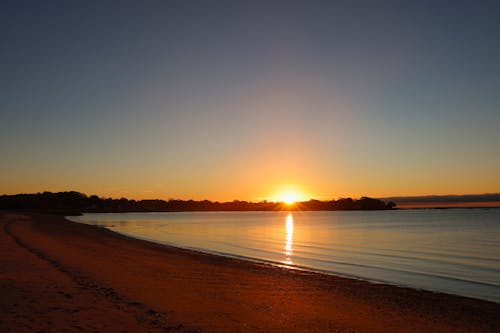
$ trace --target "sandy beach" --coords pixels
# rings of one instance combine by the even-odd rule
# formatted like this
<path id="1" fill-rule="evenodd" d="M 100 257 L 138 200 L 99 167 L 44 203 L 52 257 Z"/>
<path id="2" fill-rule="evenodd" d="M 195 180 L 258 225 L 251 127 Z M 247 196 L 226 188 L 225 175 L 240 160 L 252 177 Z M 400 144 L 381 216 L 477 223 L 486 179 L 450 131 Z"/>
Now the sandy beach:
<path id="1" fill-rule="evenodd" d="M 0 332 L 58 332 L 62 331 L 111 332 L 392 332 L 498 332 L 500 328 L 500 304 L 463 297 L 411 289 L 316 273 L 292 270 L 170 247 L 124 237 L 101 228 L 69 222 L 60 216 L 34 214 L 4 213 L 0 215 Z"/>

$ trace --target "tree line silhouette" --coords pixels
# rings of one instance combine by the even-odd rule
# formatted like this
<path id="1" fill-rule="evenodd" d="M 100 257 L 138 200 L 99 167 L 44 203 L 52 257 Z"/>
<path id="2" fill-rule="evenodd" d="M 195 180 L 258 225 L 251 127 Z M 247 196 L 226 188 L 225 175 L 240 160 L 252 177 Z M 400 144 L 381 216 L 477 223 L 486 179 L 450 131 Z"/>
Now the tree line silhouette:
<path id="1" fill-rule="evenodd" d="M 291 210 L 327 211 L 332 210 L 384 210 L 395 208 L 395 202 L 386 202 L 376 199 L 364 197 L 359 199 L 345 198 L 327 201 L 312 200 L 300 202 L 290 205 L 280 202 L 272 202 L 268 201 L 254 202 L 236 200 L 228 202 L 223 202 L 204 200 L 200 201 L 171 199 L 167 201 L 163 200 L 138 200 L 103 198 L 93 195 L 88 196 L 82 193 L 72 191 L 55 193 L 49 192 L 30 194 L 0 195 L 0 210 L 18 210 L 66 214 L 77 214 L 87 212 L 166 212 L 193 211 L 268 211 Z"/>

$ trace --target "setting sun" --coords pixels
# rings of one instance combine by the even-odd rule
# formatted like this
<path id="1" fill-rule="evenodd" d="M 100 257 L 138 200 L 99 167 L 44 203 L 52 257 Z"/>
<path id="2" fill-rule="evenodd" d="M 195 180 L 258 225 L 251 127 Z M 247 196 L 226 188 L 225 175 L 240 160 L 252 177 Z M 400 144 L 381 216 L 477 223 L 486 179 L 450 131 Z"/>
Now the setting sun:
<path id="1" fill-rule="evenodd" d="M 305 195 L 295 188 L 286 188 L 284 189 L 283 189 L 274 196 L 273 197 L 273 201 L 282 202 L 288 205 L 292 205 L 297 202 L 300 201 L 306 200 Z"/>
<path id="2" fill-rule="evenodd" d="M 297 201 L 297 197 L 295 193 L 291 192 L 287 192 L 289 193 L 284 193 L 281 201 L 282 201 L 288 205 L 292 205 L 293 204 Z"/>

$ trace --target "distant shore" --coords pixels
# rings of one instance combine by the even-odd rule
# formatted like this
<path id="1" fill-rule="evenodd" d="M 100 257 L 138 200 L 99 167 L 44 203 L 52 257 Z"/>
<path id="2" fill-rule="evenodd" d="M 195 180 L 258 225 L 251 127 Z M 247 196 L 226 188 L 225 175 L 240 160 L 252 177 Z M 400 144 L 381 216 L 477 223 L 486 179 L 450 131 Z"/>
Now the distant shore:
<path id="1" fill-rule="evenodd" d="M 368 282 L 341 277 L 286 269 L 165 246 L 125 237 L 101 228 L 66 221 L 62 216 L 14 213 L 2 213 L 0 217 L 1 230 L 0 237 L 0 331 L 28 332 L 39 331 L 75 331 L 230 332 L 498 332 L 500 328 L 500 304 L 469 298 Z"/>
<path id="2" fill-rule="evenodd" d="M 438 195 L 416 196 L 405 196 L 380 198 L 380 200 L 387 201 L 392 201 L 396 203 L 398 208 L 404 209 L 423 208 L 500 208 L 500 194 L 496 193 L 492 193 L 488 194 L 453 195 Z"/>
<path id="3" fill-rule="evenodd" d="M 436 202 L 430 202 L 426 203 L 418 202 L 410 202 L 406 203 L 402 203 L 398 204 L 398 209 L 439 209 L 468 208 L 472 209 L 477 208 L 500 208 L 500 202 L 458 202 L 454 203 L 452 202 L 448 203 Z"/>
<path id="4" fill-rule="evenodd" d="M 87 212 L 105 213 L 110 212 L 172 212 L 195 211 L 268 211 L 301 210 L 389 210 L 395 207 L 394 202 L 387 202 L 367 197 L 362 197 L 358 199 L 347 198 L 325 201 L 314 200 L 291 202 L 284 202 L 264 201 L 256 202 L 236 200 L 224 202 L 205 200 L 200 201 L 171 199 L 167 201 L 159 199 L 149 200 L 130 200 L 126 198 L 117 199 L 107 198 L 101 198 L 95 195 L 88 195 L 74 191 L 67 191 L 65 192 L 45 192 L 26 194 L 0 195 L 0 210 L 22 210 L 57 214 L 72 215 Z"/>

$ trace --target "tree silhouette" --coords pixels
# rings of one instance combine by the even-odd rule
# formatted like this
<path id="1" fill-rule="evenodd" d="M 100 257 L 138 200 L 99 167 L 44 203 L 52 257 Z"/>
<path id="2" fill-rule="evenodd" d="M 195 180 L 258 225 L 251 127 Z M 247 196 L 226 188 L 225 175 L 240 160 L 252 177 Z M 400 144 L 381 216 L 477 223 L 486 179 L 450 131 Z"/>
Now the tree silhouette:
<path id="1" fill-rule="evenodd" d="M 252 202 L 236 200 L 229 202 L 223 202 L 204 200 L 200 201 L 171 199 L 167 201 L 157 199 L 153 200 L 130 200 L 126 198 L 115 199 L 107 198 L 101 198 L 95 195 L 88 196 L 78 192 L 71 191 L 54 193 L 48 192 L 30 194 L 0 195 L 0 209 L 9 210 L 21 210 L 65 214 L 69 215 L 85 212 L 144 212 L 157 211 L 161 212 L 192 211 L 268 211 L 291 210 L 305 210 L 309 211 L 326 210 L 379 210 L 392 209 L 396 206 L 394 202 L 386 203 L 380 200 L 366 197 L 355 200 L 351 198 L 344 198 L 328 201 L 311 200 L 302 202 L 298 202 L 291 206 L 280 202 L 270 202 L 266 201 Z"/>

